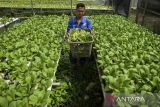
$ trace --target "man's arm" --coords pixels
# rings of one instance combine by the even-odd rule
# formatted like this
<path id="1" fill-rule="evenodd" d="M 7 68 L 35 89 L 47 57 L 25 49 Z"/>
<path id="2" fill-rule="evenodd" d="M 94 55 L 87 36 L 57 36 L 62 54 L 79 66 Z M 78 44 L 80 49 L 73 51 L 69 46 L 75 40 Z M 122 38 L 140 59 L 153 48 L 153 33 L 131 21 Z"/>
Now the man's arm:
<path id="1" fill-rule="evenodd" d="M 90 20 L 88 18 L 87 21 L 87 27 L 91 32 L 92 30 L 92 25 Z"/>
<path id="2" fill-rule="evenodd" d="M 73 18 L 69 19 L 68 24 L 67 32 L 69 32 L 72 28 L 73 30 L 73 25 L 72 21 L 73 23 L 72 19 Z"/>

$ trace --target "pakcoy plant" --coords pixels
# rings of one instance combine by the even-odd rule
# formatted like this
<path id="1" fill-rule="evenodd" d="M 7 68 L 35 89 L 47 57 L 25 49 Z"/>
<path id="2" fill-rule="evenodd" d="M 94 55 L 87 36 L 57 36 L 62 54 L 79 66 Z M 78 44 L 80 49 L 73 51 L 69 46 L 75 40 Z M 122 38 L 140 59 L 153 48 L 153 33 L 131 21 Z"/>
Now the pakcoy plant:
<path id="1" fill-rule="evenodd" d="M 0 35 L 1 36 L 0 43 L 1 41 L 0 50 L 0 59 L 7 59 L 7 61 L 0 61 L 0 71 L 2 75 L 4 73 L 4 69 L 8 69 L 10 71 L 7 75 L 7 79 L 2 76 L 0 78 L 0 106 L 7 107 L 15 107 L 21 105 L 25 107 L 41 106 L 45 106 L 46 104 L 50 104 L 51 100 L 50 96 L 53 91 L 48 91 L 48 87 L 52 86 L 52 81 L 50 80 L 56 81 L 55 73 L 57 68 L 61 50 L 61 47 L 67 24 L 67 16 L 58 16 L 35 16 L 10 29 L 9 31 L 4 33 L 5 34 Z M 60 28 L 59 25 L 63 25 Z"/>
<path id="2" fill-rule="evenodd" d="M 140 94 L 149 93 L 153 95 L 152 93 L 159 93 L 160 85 L 160 65 L 160 36 L 156 34 L 155 34 L 143 27 L 134 23 L 128 19 L 125 18 L 120 16 L 112 15 L 99 15 L 95 16 L 91 16 L 92 21 L 93 23 L 93 27 L 97 33 L 96 32 L 95 48 L 97 52 L 97 60 L 99 64 L 99 66 L 103 72 L 102 77 L 100 78 L 104 79 L 106 85 L 105 86 L 105 91 L 108 92 L 113 92 L 114 94 L 118 94 L 122 93 L 129 94 L 138 93 Z"/>
<path id="3" fill-rule="evenodd" d="M 85 42 L 92 41 L 93 38 L 92 37 L 91 33 L 85 30 L 76 28 L 77 29 L 72 29 L 70 32 L 69 41 L 72 42 Z"/>

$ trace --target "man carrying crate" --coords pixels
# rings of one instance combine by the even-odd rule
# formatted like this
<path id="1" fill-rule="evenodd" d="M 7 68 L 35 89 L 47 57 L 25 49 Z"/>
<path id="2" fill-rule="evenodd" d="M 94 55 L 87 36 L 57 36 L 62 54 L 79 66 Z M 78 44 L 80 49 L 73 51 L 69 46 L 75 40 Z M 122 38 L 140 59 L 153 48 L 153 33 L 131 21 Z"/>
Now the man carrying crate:
<path id="1" fill-rule="evenodd" d="M 69 19 L 67 31 L 69 33 L 71 29 L 79 28 L 82 29 L 87 30 L 91 32 L 92 28 L 92 25 L 90 20 L 85 16 L 84 17 L 85 13 L 85 5 L 82 3 L 78 3 L 76 6 L 76 16 L 73 16 L 73 17 Z M 72 55 L 70 52 L 70 62 L 73 64 L 79 63 L 77 61 L 77 58 L 72 57 Z M 82 58 L 84 57 L 80 58 L 79 62 L 80 64 L 84 64 L 86 62 L 86 58 Z"/>

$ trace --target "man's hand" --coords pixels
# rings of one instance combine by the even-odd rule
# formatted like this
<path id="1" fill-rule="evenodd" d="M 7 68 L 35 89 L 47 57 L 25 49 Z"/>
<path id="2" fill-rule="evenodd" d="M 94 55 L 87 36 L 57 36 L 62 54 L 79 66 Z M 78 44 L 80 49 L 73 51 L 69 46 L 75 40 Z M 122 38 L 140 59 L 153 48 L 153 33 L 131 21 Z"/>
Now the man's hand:
<path id="1" fill-rule="evenodd" d="M 65 36 L 65 41 L 67 41 L 70 35 L 70 33 L 68 31 Z"/>
<path id="2" fill-rule="evenodd" d="M 81 28 L 86 31 L 91 32 L 91 30 L 87 28 Z"/>
<path id="3" fill-rule="evenodd" d="M 94 37 L 96 33 L 94 30 L 91 30 L 87 28 L 83 28 L 83 30 L 90 32 Z"/>
<path id="4" fill-rule="evenodd" d="M 95 33 L 97 32 L 93 31 L 90 33 L 94 36 L 97 34 Z"/>

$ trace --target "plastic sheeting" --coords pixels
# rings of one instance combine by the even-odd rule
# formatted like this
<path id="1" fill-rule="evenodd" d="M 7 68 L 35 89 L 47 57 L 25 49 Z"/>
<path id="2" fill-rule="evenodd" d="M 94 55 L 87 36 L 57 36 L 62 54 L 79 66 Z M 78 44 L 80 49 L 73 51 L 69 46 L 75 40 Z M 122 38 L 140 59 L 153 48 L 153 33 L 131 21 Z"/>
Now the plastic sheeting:
<path id="1" fill-rule="evenodd" d="M 148 0 L 147 9 L 149 9 L 153 11 L 159 12 L 160 14 L 160 0 Z M 141 7 L 145 7 L 145 3 L 147 3 L 147 0 L 141 0 Z"/>
<path id="2" fill-rule="evenodd" d="M 115 6 L 115 11 L 116 13 L 121 15 L 128 16 L 129 14 L 130 7 L 131 1 L 132 0 L 114 0 Z"/>
<path id="3" fill-rule="evenodd" d="M 133 9 L 137 9 L 137 6 L 138 0 L 131 0 L 131 8 Z"/>

